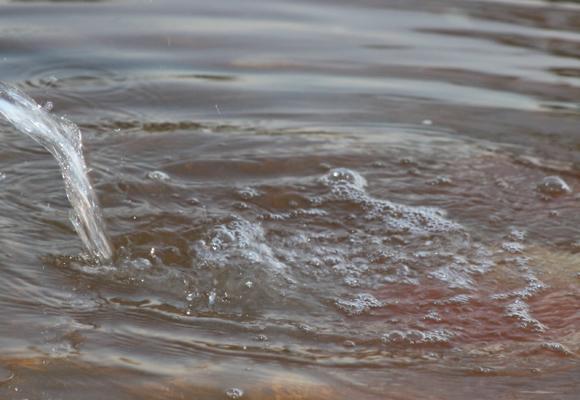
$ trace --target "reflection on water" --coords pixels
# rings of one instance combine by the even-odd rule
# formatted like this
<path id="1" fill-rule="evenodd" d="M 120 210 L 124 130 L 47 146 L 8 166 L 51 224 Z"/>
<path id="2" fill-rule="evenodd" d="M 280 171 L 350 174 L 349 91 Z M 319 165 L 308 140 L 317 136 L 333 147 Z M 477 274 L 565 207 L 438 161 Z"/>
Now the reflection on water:
<path id="1" fill-rule="evenodd" d="M 27 91 L 38 103 L 53 102 L 54 113 L 78 122 L 84 134 L 87 162 L 118 257 L 114 264 L 96 265 L 83 258 L 81 243 L 67 222 L 68 204 L 59 173 L 51 157 L 2 122 L 0 157 L 0 267 L 0 347 L 0 398 L 225 399 L 352 399 L 575 398 L 580 385 L 578 189 L 580 185 L 577 130 L 580 62 L 577 5 L 571 2 L 452 1 L 426 2 L 317 0 L 313 2 L 216 2 L 172 1 L 44 2 L 0 2 L 0 67 L 3 79 Z"/>

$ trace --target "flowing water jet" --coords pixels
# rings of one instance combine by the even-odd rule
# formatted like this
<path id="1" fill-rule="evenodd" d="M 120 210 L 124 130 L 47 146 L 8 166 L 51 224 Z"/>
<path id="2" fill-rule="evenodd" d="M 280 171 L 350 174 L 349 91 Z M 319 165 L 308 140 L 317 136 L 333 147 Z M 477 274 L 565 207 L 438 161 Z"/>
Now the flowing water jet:
<path id="1" fill-rule="evenodd" d="M 82 150 L 81 132 L 75 124 L 65 118 L 52 115 L 23 92 L 0 81 L 0 114 L 16 128 L 29 136 L 46 148 L 55 158 L 59 164 L 64 181 L 67 196 L 73 208 L 70 214 L 71 222 L 89 253 L 102 262 L 112 259 L 112 249 L 106 234 L 103 220 L 96 196 L 88 178 L 87 169 Z"/>

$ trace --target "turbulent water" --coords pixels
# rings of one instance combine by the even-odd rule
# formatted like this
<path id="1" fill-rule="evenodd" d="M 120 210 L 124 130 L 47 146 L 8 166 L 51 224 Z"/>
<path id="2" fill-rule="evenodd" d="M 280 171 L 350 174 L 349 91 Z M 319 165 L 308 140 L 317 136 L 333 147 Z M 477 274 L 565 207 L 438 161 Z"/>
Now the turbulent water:
<path id="1" fill-rule="evenodd" d="M 20 91 L 0 87 L 0 111 L 19 127 L 59 131 L 63 148 L 49 144 L 62 166 L 74 163 L 84 173 L 83 151 L 96 196 L 84 186 L 82 203 L 94 208 L 98 196 L 104 214 L 82 228 L 67 223 L 72 180 L 65 169 L 65 186 L 53 157 L 6 122 L 0 121 L 0 398 L 13 399 L 504 399 L 575 399 L 580 388 L 580 154 L 578 97 L 580 93 L 580 6 L 574 2 L 512 1 L 272 1 L 126 1 L 78 2 L 0 1 L 0 78 Z M 111 245 L 104 236 L 84 238 L 84 233 L 107 222 Z M 114 247 L 114 261 L 97 262 L 84 252 L 108 260 Z M 80 133 L 68 119 L 83 129 L 84 149 L 80 148 Z M 62 158 L 74 152 L 80 159 Z"/>

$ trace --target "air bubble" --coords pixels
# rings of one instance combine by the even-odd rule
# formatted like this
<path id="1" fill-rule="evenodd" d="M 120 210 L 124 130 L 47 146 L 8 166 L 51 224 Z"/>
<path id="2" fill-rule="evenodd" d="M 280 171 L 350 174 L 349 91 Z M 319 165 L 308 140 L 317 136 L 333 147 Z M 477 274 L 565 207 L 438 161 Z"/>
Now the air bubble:
<path id="1" fill-rule="evenodd" d="M 442 317 L 434 310 L 430 310 L 423 318 L 423 319 L 433 321 L 438 322 L 442 321 Z"/>
<path id="2" fill-rule="evenodd" d="M 51 101 L 47 101 L 47 102 L 43 104 L 42 109 L 47 112 L 48 112 L 52 111 L 54 106 L 52 102 Z"/>
<path id="3" fill-rule="evenodd" d="M 453 182 L 450 177 L 442 175 L 438 176 L 430 181 L 429 184 L 433 186 L 450 186 L 454 183 Z"/>
<path id="4" fill-rule="evenodd" d="M 359 279 L 356 278 L 351 276 L 348 276 L 344 278 L 344 282 L 347 286 L 355 288 L 360 286 L 360 282 Z"/>
<path id="5" fill-rule="evenodd" d="M 557 176 L 549 176 L 544 178 L 537 186 L 537 190 L 541 193 L 546 195 L 555 197 L 571 193 L 572 191 L 569 185 L 561 178 Z"/>
<path id="6" fill-rule="evenodd" d="M 531 330 L 534 332 L 542 332 L 546 331 L 547 327 L 543 324 L 537 320 L 533 318 L 530 314 L 529 307 L 527 303 L 520 299 L 516 299 L 515 301 L 507 306 L 507 316 L 514 318 L 520 321 L 520 325 L 522 328 Z"/>
<path id="7" fill-rule="evenodd" d="M 507 234 L 506 238 L 512 241 L 524 241 L 524 240 L 526 236 L 526 232 L 522 230 L 520 230 L 513 228 L 515 229 L 511 229 L 509 233 Z"/>
<path id="8" fill-rule="evenodd" d="M 425 332 L 417 330 L 408 330 L 404 331 L 394 330 L 384 334 L 381 340 L 386 344 L 408 344 L 412 345 L 423 344 L 435 344 L 448 343 L 450 339 L 455 335 L 452 332 L 442 329 L 427 331 Z"/>
<path id="9" fill-rule="evenodd" d="M 563 345 L 559 343 L 553 342 L 549 342 L 547 343 L 543 343 L 541 346 L 542 349 L 550 351 L 563 356 L 569 356 L 573 355 L 573 352 Z"/>
<path id="10" fill-rule="evenodd" d="M 133 268 L 142 270 L 147 269 L 149 269 L 152 265 L 152 264 L 148 259 L 144 258 L 137 258 L 129 262 L 129 265 Z"/>
<path id="11" fill-rule="evenodd" d="M 211 306 L 215 304 L 217 295 L 215 289 L 212 289 L 208 295 L 208 302 L 209 306 Z"/>
<path id="12" fill-rule="evenodd" d="M 363 189 L 367 183 L 365 179 L 358 173 L 352 170 L 345 168 L 335 168 L 321 178 L 321 182 L 326 185 L 329 186 L 345 185 L 352 186 L 358 189 Z"/>
<path id="13" fill-rule="evenodd" d="M 237 192 L 241 199 L 247 201 L 261 196 L 261 193 L 255 189 L 251 187 L 244 187 L 246 188 L 239 189 Z"/>
<path id="14" fill-rule="evenodd" d="M 372 309 L 382 307 L 384 304 L 372 295 L 367 293 L 358 294 L 353 300 L 346 300 L 340 299 L 336 301 L 336 303 L 339 309 L 345 312 L 349 315 L 360 315 L 367 312 Z"/>
<path id="15" fill-rule="evenodd" d="M 448 304 L 465 304 L 469 303 L 472 299 L 472 296 L 471 296 L 464 294 L 458 294 L 446 300 L 440 301 L 435 301 L 434 304 L 439 304 L 443 305 Z"/>
<path id="16" fill-rule="evenodd" d="M 513 254 L 518 254 L 523 252 L 524 248 L 524 247 L 521 243 L 515 242 L 504 242 L 502 245 L 502 249 L 507 252 Z"/>
<path id="17" fill-rule="evenodd" d="M 269 340 L 269 339 L 266 335 L 262 334 L 260 334 L 255 337 L 255 339 L 256 341 L 265 342 Z"/>
<path id="18" fill-rule="evenodd" d="M 230 399 L 234 400 L 241 399 L 244 393 L 242 389 L 236 388 L 231 388 L 227 390 L 226 389 L 225 395 L 226 393 L 227 398 Z"/>
<path id="19" fill-rule="evenodd" d="M 166 182 L 170 180 L 170 176 L 162 171 L 159 171 L 155 170 L 157 171 L 152 171 L 148 173 L 147 174 L 147 178 L 153 180 L 160 182 Z"/>

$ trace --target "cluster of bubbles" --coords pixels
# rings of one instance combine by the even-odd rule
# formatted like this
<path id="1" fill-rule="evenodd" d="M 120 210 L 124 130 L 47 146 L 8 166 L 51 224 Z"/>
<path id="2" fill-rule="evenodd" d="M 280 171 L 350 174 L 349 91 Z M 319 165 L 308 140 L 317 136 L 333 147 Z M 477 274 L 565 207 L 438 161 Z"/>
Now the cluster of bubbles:
<path id="1" fill-rule="evenodd" d="M 449 342 L 455 335 L 451 328 L 432 326 L 445 322 L 444 314 L 436 310 L 471 302 L 477 291 L 477 279 L 495 266 L 490 249 L 472 239 L 462 226 L 448 218 L 442 210 L 436 208 L 407 206 L 372 196 L 367 191 L 368 183 L 362 175 L 351 169 L 337 168 L 290 187 L 243 187 L 237 191 L 239 212 L 224 218 L 190 247 L 195 270 L 213 271 L 205 282 L 208 305 L 217 309 L 230 306 L 233 297 L 237 304 L 253 298 L 249 293 L 261 293 L 253 299 L 261 305 L 291 304 L 305 314 L 306 319 L 320 312 L 327 313 L 336 311 L 345 317 L 345 333 L 351 325 L 350 318 L 390 314 L 389 309 L 397 306 L 398 298 L 403 299 L 409 288 L 430 290 L 432 286 L 443 288 L 435 297 L 422 299 L 430 309 L 384 324 L 382 342 L 402 344 L 440 344 Z M 192 293 L 186 293 L 187 299 L 193 300 Z M 427 321 L 430 327 L 420 326 Z M 314 319 L 308 324 L 317 325 Z M 510 316 L 515 313 L 505 309 Z M 516 246 L 515 242 L 504 246 Z"/>

